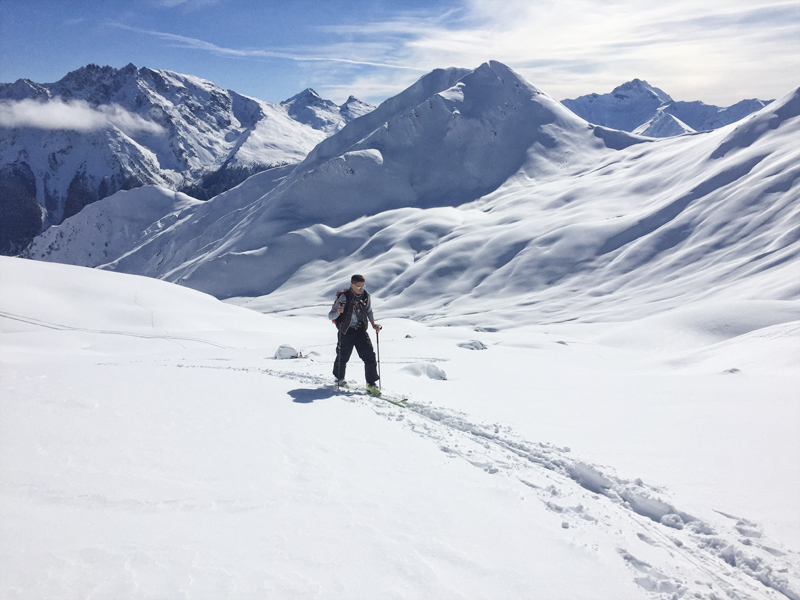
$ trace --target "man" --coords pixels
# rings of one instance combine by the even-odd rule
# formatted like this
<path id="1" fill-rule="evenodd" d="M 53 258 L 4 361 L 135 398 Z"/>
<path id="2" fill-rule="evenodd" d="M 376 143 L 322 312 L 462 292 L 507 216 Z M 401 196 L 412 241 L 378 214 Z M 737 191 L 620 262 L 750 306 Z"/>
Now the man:
<path id="1" fill-rule="evenodd" d="M 382 327 L 374 322 L 370 295 L 365 289 L 365 278 L 357 274 L 352 276 L 350 288 L 338 294 L 329 314 L 329 319 L 333 320 L 339 332 L 336 357 L 333 372 L 337 385 L 346 386 L 345 376 L 346 366 L 354 347 L 365 365 L 366 388 L 369 393 L 377 396 L 381 393 L 376 384 L 379 378 L 375 353 L 367 329 L 369 322 L 377 333 Z"/>

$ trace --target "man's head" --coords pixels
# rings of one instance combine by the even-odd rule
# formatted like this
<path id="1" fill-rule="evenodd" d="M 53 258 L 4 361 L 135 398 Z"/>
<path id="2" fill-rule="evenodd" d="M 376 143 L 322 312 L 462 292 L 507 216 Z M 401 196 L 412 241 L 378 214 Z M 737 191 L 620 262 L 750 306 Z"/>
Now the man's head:
<path id="1" fill-rule="evenodd" d="M 362 275 L 356 274 L 351 277 L 351 289 L 358 295 L 362 294 L 365 286 L 365 280 Z"/>

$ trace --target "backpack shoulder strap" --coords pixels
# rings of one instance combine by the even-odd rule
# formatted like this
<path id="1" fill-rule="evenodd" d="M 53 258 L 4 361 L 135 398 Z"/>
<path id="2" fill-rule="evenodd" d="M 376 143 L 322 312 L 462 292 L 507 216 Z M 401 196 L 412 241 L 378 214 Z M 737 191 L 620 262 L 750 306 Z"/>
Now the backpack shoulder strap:
<path id="1" fill-rule="evenodd" d="M 348 289 L 344 289 L 336 292 L 335 299 L 333 305 L 334 306 L 336 305 L 340 298 L 342 294 L 346 294 L 347 290 Z"/>
<path id="2" fill-rule="evenodd" d="M 340 296 L 345 295 L 344 311 L 333 320 L 334 325 L 341 330 L 344 326 L 343 334 L 349 324 L 353 309 L 353 292 L 348 288 L 343 290 L 338 291 L 333 306 L 334 309 L 340 301 Z"/>

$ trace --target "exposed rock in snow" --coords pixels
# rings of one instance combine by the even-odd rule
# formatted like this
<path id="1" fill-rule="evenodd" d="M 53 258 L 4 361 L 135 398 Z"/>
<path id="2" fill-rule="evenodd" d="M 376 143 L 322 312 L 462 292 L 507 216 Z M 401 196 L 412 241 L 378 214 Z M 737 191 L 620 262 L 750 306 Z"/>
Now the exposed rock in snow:
<path id="1" fill-rule="evenodd" d="M 278 360 L 295 359 L 300 357 L 300 352 L 293 346 L 289 344 L 284 344 L 279 346 L 275 353 L 274 358 Z"/>
<path id="2" fill-rule="evenodd" d="M 478 340 L 472 340 L 468 342 L 463 342 L 458 344 L 459 347 L 471 350 L 484 350 L 488 348 L 484 343 Z"/>
<path id="3" fill-rule="evenodd" d="M 403 371 L 418 377 L 423 376 L 436 380 L 447 380 L 446 372 L 434 364 L 429 362 L 417 362 L 403 367 Z"/>
<path id="4" fill-rule="evenodd" d="M 368 113 L 375 109 L 374 105 L 364 102 L 351 95 L 339 108 L 339 110 L 347 123 Z"/>

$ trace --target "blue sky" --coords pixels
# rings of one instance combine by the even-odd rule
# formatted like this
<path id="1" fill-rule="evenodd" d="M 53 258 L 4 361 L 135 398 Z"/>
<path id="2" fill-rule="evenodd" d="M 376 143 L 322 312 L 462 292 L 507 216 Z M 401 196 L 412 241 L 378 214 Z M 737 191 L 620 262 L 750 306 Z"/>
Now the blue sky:
<path id="1" fill-rule="evenodd" d="M 453 66 L 473 68 L 490 59 L 502 61 L 558 100 L 594 92 L 603 93 L 637 76 L 680 100 L 699 100 L 724 106 L 744 98 L 775 99 L 800 85 L 800 0 L 659 0 L 346 0 L 0 0 L 0 81 L 9 82 L 24 77 L 40 83 L 54 82 L 70 71 L 90 63 L 120 67 L 128 63 L 197 75 L 228 89 L 277 103 L 308 87 L 341 104 L 350 93 L 375 104 L 396 93 L 433 68 Z"/>

